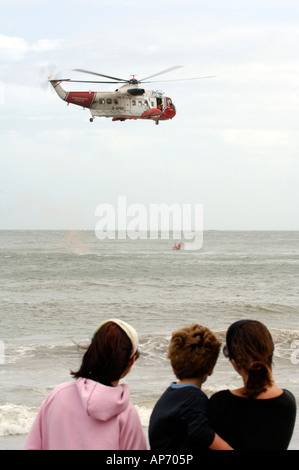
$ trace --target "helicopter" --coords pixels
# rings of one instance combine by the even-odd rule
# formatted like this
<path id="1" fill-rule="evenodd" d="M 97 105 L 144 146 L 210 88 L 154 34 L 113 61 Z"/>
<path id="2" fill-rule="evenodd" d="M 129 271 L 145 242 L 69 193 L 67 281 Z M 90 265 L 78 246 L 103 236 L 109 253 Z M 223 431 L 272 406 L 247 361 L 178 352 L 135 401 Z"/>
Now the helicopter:
<path id="1" fill-rule="evenodd" d="M 61 78 L 49 77 L 49 81 L 60 98 L 66 102 L 89 109 L 91 114 L 90 122 L 93 122 L 95 117 L 101 117 L 112 118 L 112 121 L 121 121 L 142 119 L 154 121 L 157 126 L 160 121 L 172 119 L 176 114 L 176 109 L 172 99 L 166 96 L 163 91 L 149 90 L 139 86 L 148 83 L 155 83 L 148 80 L 159 75 L 173 71 L 182 67 L 177 65 L 139 80 L 137 80 L 133 74 L 131 79 L 124 79 L 82 69 L 74 69 L 74 71 L 97 76 L 108 79 L 110 81 L 90 80 L 77 80 Z M 65 91 L 60 84 L 63 82 L 114 84 L 121 85 L 114 91 Z M 207 77 L 187 78 L 183 79 L 167 80 L 166 81 L 192 80 L 206 78 L 211 78 L 214 76 L 205 76 Z"/>

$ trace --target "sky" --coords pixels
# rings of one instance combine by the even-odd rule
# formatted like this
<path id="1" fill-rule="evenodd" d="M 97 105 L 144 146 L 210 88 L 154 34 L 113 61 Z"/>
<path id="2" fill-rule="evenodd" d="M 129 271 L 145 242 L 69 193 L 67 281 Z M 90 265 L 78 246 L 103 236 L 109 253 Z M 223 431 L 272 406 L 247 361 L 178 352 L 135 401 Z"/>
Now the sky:
<path id="1" fill-rule="evenodd" d="M 184 0 L 143 1 L 137 0 L 0 0 L 0 229 L 94 230 L 97 222 L 95 211 L 100 204 L 113 204 L 116 208 L 119 196 L 126 196 L 127 204 L 203 204 L 204 230 L 299 230 L 299 48 L 299 4 L 297 0 Z M 97 118 L 90 124 L 90 111 L 72 105 L 68 106 L 55 94 L 41 86 L 46 83 L 45 71 L 50 70 L 66 78 L 87 79 L 73 69 L 81 68 L 128 79 L 133 74 L 140 79 L 175 65 L 184 67 L 161 77 L 162 82 L 150 85 L 156 90 L 163 90 L 174 102 L 178 113 L 173 120 L 162 122 L 157 126 L 151 121 L 114 122 L 105 118 Z M 169 79 L 197 77 L 215 74 L 215 78 L 187 81 L 163 82 Z M 65 84 L 65 90 L 89 90 L 89 85 Z M 109 85 L 91 85 L 94 91 L 114 89 Z"/>

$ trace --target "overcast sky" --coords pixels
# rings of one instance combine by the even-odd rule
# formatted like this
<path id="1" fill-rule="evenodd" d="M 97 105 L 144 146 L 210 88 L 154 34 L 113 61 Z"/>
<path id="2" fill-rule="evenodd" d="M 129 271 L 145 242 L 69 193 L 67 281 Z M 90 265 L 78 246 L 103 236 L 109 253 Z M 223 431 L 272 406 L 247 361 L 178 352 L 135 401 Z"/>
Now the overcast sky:
<path id="1" fill-rule="evenodd" d="M 94 229 L 96 224 L 95 209 L 101 203 L 117 204 L 118 196 L 126 196 L 128 204 L 173 203 L 204 204 L 204 229 L 299 230 L 299 4 L 298 0 L 184 0 L 154 0 L 146 2 L 138 0 L 0 0 L 0 229 Z M 185 67 L 161 77 L 161 80 L 214 75 L 212 79 L 152 84 L 153 89 L 162 89 L 175 103 L 178 116 L 157 126 L 151 121 L 114 122 L 105 118 L 96 118 L 93 123 L 89 123 L 90 111 L 72 105 L 68 106 L 54 93 L 44 91 L 41 86 L 41 71 L 50 66 L 65 77 L 87 79 L 72 69 L 83 68 L 105 74 L 127 78 L 134 73 L 140 79 L 175 65 L 181 65 Z M 110 90 L 109 85 L 91 85 L 94 90 Z M 89 89 L 90 85 L 77 85 L 77 89 Z M 64 84 L 65 89 L 75 89 L 73 84 Z"/>

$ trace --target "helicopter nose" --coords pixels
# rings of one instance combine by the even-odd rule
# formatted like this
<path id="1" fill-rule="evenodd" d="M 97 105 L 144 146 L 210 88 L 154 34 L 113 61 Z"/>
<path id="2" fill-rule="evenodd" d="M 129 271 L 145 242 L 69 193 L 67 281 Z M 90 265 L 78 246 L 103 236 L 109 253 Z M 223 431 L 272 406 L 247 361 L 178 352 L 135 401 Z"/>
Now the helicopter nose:
<path id="1" fill-rule="evenodd" d="M 176 114 L 176 108 L 173 102 L 172 103 L 172 104 L 170 108 L 170 112 L 173 118 Z"/>
<path id="2" fill-rule="evenodd" d="M 169 109 L 174 117 L 176 114 L 176 108 L 172 99 L 168 98 L 168 101 Z"/>

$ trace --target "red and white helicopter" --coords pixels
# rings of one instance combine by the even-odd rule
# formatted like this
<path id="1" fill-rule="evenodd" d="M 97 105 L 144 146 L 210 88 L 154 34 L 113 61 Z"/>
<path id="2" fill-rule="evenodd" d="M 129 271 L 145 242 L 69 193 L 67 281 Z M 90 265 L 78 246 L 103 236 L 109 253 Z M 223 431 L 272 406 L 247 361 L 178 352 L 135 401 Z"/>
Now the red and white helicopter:
<path id="1" fill-rule="evenodd" d="M 120 121 L 142 119 L 152 120 L 157 124 L 161 121 L 172 119 L 176 114 L 176 110 L 172 99 L 164 95 L 164 91 L 157 91 L 139 88 L 138 84 L 151 83 L 155 83 L 147 80 L 159 75 L 170 72 L 182 67 L 183 66 L 174 66 L 145 78 L 141 80 L 137 80 L 134 75 L 128 80 L 81 69 L 74 69 L 74 71 L 90 74 L 109 79 L 109 81 L 61 79 L 53 77 L 47 78 L 60 98 L 68 103 L 74 104 L 85 108 L 89 108 L 91 115 L 90 122 L 93 122 L 95 117 L 103 117 L 112 118 L 112 121 Z M 60 84 L 63 82 L 91 83 L 124 84 L 114 91 L 65 91 Z M 190 80 L 205 78 L 212 78 L 212 76 L 171 80 L 170 81 Z"/>

